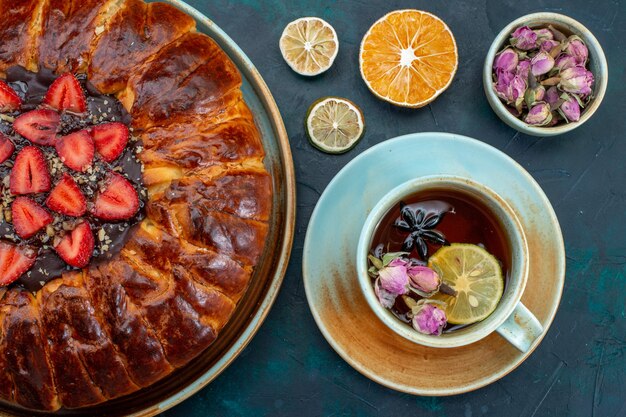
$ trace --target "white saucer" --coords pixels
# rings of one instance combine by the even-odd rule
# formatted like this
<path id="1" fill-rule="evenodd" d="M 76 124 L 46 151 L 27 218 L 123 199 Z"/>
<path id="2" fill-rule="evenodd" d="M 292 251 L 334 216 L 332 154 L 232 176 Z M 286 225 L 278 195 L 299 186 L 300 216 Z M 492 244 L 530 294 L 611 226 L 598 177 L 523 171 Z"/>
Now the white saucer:
<path id="1" fill-rule="evenodd" d="M 552 322 L 560 301 L 565 276 L 565 254 L 562 236 L 556 216 L 547 198 L 537 183 L 520 165 L 497 149 L 471 138 L 443 133 L 419 133 L 388 140 L 363 152 L 343 168 L 326 188 L 312 215 L 305 240 L 303 258 L 303 277 L 308 302 L 315 320 L 323 335 L 339 355 L 358 371 L 373 380 L 392 389 L 418 395 L 451 395 L 473 390 L 498 380 L 521 364 L 539 344 Z M 495 334 L 468 346 L 450 349 L 430 348 L 414 344 L 397 335 L 383 324 L 371 310 L 360 291 L 354 264 L 357 242 L 366 216 L 382 195 L 398 185 L 416 177 L 438 174 L 466 176 L 488 186 L 505 198 L 518 215 L 528 240 L 530 255 L 530 275 L 522 301 L 535 315 L 544 327 L 544 332 L 527 353 L 521 353 Z"/>

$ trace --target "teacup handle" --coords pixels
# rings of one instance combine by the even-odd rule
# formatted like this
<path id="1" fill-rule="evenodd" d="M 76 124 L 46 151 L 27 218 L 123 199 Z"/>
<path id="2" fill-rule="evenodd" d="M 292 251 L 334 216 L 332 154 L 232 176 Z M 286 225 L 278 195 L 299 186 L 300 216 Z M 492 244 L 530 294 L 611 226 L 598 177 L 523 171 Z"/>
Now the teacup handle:
<path id="1" fill-rule="evenodd" d="M 543 328 L 541 324 L 533 314 L 520 302 L 519 302 L 510 316 L 496 330 L 500 335 L 515 347 L 522 352 L 527 352 L 533 343 L 543 333 Z"/>

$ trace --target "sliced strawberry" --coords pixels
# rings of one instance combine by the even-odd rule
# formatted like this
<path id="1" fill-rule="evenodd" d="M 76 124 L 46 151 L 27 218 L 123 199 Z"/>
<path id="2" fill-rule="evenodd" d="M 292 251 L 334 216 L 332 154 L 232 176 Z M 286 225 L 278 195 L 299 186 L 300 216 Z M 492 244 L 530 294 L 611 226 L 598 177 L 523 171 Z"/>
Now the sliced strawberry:
<path id="1" fill-rule="evenodd" d="M 27 239 L 52 222 L 53 218 L 46 210 L 34 201 L 26 197 L 20 196 L 15 199 L 11 206 L 12 214 L 12 220 L 14 228 L 18 236 L 24 239 Z"/>
<path id="2" fill-rule="evenodd" d="M 4 81 L 0 80 L 0 111 L 5 112 L 11 112 L 17 110 L 21 107 L 22 101 L 15 91 Z"/>
<path id="3" fill-rule="evenodd" d="M 128 219 L 135 215 L 139 208 L 139 201 L 137 193 L 129 181 L 119 174 L 113 173 L 109 173 L 105 181 L 104 190 L 97 195 L 93 212 L 95 216 L 102 219 L 111 221 Z"/>
<path id="4" fill-rule="evenodd" d="M 113 122 L 95 126 L 91 132 L 98 152 L 106 162 L 112 162 L 119 157 L 125 148 L 129 138 L 129 130 L 126 125 L 118 122 Z"/>
<path id="5" fill-rule="evenodd" d="M 52 210 L 69 216 L 78 217 L 83 215 L 86 211 L 86 201 L 78 186 L 70 174 L 65 173 L 62 178 L 52 190 L 46 201 L 46 205 Z"/>
<path id="6" fill-rule="evenodd" d="M 13 125 L 15 131 L 33 143 L 44 146 L 54 146 L 57 130 L 60 123 L 60 117 L 58 113 L 52 110 L 42 109 L 27 112 L 21 115 L 16 118 Z"/>
<path id="7" fill-rule="evenodd" d="M 10 190 L 12 194 L 17 195 L 45 192 L 49 190 L 51 185 L 46 160 L 41 150 L 33 146 L 27 146 L 17 154 L 13 168 L 10 174 Z"/>
<path id="8" fill-rule="evenodd" d="M 6 286 L 18 279 L 21 275 L 29 270 L 36 261 L 36 252 L 30 248 L 26 247 L 21 247 L 5 242 L 0 241 L 0 286 Z"/>
<path id="9" fill-rule="evenodd" d="M 73 231 L 65 236 L 54 248 L 58 254 L 65 262 L 74 267 L 81 268 L 87 265 L 92 256 L 95 242 L 89 223 L 83 222 L 77 226 Z"/>
<path id="10" fill-rule="evenodd" d="M 10 138 L 0 132 L 0 164 L 4 162 L 11 157 L 15 149 L 14 145 Z"/>
<path id="11" fill-rule="evenodd" d="M 58 138 L 55 146 L 58 154 L 64 164 L 75 171 L 84 172 L 91 164 L 95 153 L 93 140 L 88 131 L 83 130 Z"/>
<path id="12" fill-rule="evenodd" d="M 74 75 L 70 73 L 66 73 L 55 80 L 49 88 L 43 101 L 43 103 L 60 111 L 66 110 L 78 113 L 82 113 L 86 111 L 86 102 L 84 93 L 78 81 Z"/>

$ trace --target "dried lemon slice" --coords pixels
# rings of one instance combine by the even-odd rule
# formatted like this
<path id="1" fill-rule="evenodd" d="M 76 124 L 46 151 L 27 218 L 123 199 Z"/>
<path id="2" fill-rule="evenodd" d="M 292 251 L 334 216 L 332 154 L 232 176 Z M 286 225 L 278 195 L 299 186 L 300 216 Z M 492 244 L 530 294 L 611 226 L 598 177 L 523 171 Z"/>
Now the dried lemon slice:
<path id="1" fill-rule="evenodd" d="M 458 60 L 456 43 L 453 34 L 445 23 L 437 17 L 427 12 L 416 10 L 399 10 L 388 13 L 372 25 L 363 38 L 360 49 L 360 67 L 361 75 L 367 86 L 376 96 L 395 105 L 415 108 L 424 106 L 431 102 L 449 86 L 457 70 Z"/>
<path id="2" fill-rule="evenodd" d="M 498 260 L 483 248 L 472 244 L 453 244 L 441 248 L 430 257 L 428 266 L 435 270 L 446 284 L 451 287 L 457 292 L 456 296 L 438 293 L 431 298 L 440 300 L 446 303 L 446 314 L 449 324 L 469 324 L 482 320 L 491 314 L 496 308 L 503 294 L 504 282 L 502 271 Z"/>
<path id="3" fill-rule="evenodd" d="M 312 144 L 319 149 L 325 152 L 334 154 L 343 153 L 353 148 L 362 136 L 365 128 L 363 114 L 356 104 L 346 99 L 337 97 L 326 97 L 318 100 L 311 105 L 307 113 L 305 123 L 308 136 Z"/>
<path id="4" fill-rule="evenodd" d="M 313 17 L 303 17 L 288 24 L 285 28 L 281 36 L 279 43 L 280 49 L 284 59 L 294 71 L 301 75 L 310 76 L 317 75 L 329 69 L 332 65 L 337 55 L 339 46 L 337 35 L 333 27 L 325 21 L 319 18 Z"/>

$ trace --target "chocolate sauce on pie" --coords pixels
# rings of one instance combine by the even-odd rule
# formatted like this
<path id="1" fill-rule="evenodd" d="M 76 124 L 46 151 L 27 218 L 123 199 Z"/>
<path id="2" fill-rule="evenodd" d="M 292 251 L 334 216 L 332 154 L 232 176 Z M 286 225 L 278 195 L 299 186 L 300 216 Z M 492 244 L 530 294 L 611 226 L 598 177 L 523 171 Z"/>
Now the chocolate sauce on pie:
<path id="1" fill-rule="evenodd" d="M 3 116 L 0 122 L 0 131 L 10 137 L 14 142 L 16 149 L 12 157 L 0 166 L 0 176 L 2 180 L 0 198 L 3 214 L 0 218 L 0 239 L 16 243 L 23 243 L 38 251 L 38 257 L 32 268 L 10 286 L 21 286 L 31 291 L 37 291 L 47 282 L 58 277 L 64 272 L 75 268 L 68 265 L 57 255 L 52 246 L 55 235 L 73 229 L 78 219 L 57 213 L 52 213 L 55 219 L 51 225 L 54 229 L 50 236 L 45 229 L 28 239 L 21 239 L 15 234 L 12 224 L 6 221 L 5 213 L 10 212 L 10 204 L 6 203 L 14 198 L 9 192 L 9 178 L 12 166 L 16 156 L 23 147 L 33 144 L 13 131 L 12 118 L 39 107 L 50 86 L 57 77 L 49 70 L 43 69 L 37 73 L 31 72 L 22 67 L 16 66 L 7 70 L 6 82 L 14 89 L 23 101 L 19 111 Z M 131 137 L 122 155 L 110 164 L 97 157 L 93 161 L 92 166 L 87 172 L 81 173 L 70 171 L 88 202 L 92 201 L 107 172 L 111 171 L 120 173 L 126 177 L 137 191 L 140 199 L 140 210 L 133 218 L 120 222 L 107 222 L 92 216 L 88 211 L 82 218 L 91 224 L 96 244 L 91 262 L 97 262 L 109 259 L 122 249 L 126 241 L 129 230 L 145 217 L 144 206 L 147 194 L 142 181 L 142 164 L 137 160 L 137 155 L 142 149 L 140 141 Z M 78 115 L 67 112 L 62 114 L 59 135 L 64 135 L 100 124 L 110 122 L 121 122 L 130 127 L 132 117 L 115 97 L 102 94 L 88 82 L 85 75 L 76 76 L 84 90 L 88 109 L 87 114 Z M 47 160 L 53 187 L 68 169 L 62 164 L 52 147 L 40 147 Z M 46 198 L 47 194 L 38 194 L 28 196 L 43 206 Z"/>

